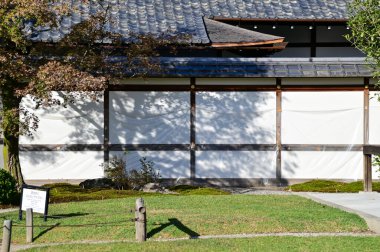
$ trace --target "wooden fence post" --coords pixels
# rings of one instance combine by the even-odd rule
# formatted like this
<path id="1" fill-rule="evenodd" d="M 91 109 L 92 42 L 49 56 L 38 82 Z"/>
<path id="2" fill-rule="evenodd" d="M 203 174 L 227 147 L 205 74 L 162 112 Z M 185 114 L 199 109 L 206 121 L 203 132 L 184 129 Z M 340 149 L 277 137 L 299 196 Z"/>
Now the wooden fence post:
<path id="1" fill-rule="evenodd" d="M 10 250 L 11 239 L 12 225 L 12 221 L 10 220 L 6 220 L 4 221 L 3 232 L 3 236 L 2 241 L 1 252 L 9 252 Z"/>
<path id="2" fill-rule="evenodd" d="M 146 209 L 144 205 L 144 202 L 142 198 L 140 198 L 136 200 L 135 218 L 136 236 L 136 240 L 140 242 L 145 241 L 146 241 Z"/>
<path id="3" fill-rule="evenodd" d="M 28 243 L 32 243 L 33 241 L 33 210 L 32 208 L 28 208 L 27 210 L 26 208 L 26 242 Z"/>

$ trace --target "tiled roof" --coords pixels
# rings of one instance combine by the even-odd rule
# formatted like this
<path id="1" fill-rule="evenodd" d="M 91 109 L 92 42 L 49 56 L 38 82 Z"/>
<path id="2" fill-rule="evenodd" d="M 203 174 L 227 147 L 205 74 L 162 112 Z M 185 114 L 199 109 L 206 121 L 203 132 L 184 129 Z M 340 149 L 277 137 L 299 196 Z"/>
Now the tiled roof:
<path id="1" fill-rule="evenodd" d="M 371 77 L 371 69 L 363 58 L 161 58 L 161 65 L 165 76 L 172 77 L 297 77 Z M 162 76 L 162 73 L 157 75 Z"/>
<path id="2" fill-rule="evenodd" d="M 148 33 L 156 35 L 172 33 L 179 34 L 188 34 L 192 35 L 192 43 L 208 44 L 209 42 L 202 17 L 247 18 L 282 19 L 347 19 L 347 13 L 346 7 L 349 0 L 231 0 L 191 0 L 187 1 L 183 0 L 105 0 L 112 22 L 107 25 L 106 29 L 119 33 L 127 37 L 130 32 L 141 34 Z M 70 27 L 86 19 L 91 14 L 97 13 L 101 8 L 97 1 L 90 1 L 88 5 L 79 0 L 62 0 L 73 2 L 73 9 L 81 10 L 81 14 L 75 13 L 70 17 L 64 18 L 61 26 L 58 30 L 34 32 L 31 38 L 35 41 L 57 41 L 70 31 Z"/>

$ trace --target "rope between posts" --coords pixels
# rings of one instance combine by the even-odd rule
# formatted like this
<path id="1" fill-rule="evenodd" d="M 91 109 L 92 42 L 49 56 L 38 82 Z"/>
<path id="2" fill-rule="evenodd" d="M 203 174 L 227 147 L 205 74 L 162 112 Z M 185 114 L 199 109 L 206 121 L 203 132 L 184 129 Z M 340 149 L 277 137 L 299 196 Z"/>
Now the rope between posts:
<path id="1" fill-rule="evenodd" d="M 60 227 L 81 227 L 100 226 L 126 226 L 119 223 L 126 223 L 138 221 L 139 220 L 133 219 L 129 219 L 129 220 L 113 222 L 98 223 L 80 224 L 71 224 L 61 225 L 57 223 L 58 224 L 50 225 L 33 225 L 31 226 L 16 224 L 12 226 L 16 227 L 20 227 L 24 228 L 29 227 L 39 227 L 43 228 Z M 117 223 L 118 223 L 118 225 L 114 225 Z"/>

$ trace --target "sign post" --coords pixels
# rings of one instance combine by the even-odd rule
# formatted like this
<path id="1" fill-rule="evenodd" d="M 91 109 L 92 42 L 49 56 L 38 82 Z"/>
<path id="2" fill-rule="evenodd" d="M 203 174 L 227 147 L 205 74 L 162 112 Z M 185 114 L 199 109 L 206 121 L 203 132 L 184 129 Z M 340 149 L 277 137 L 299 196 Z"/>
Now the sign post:
<path id="1" fill-rule="evenodd" d="M 27 185 L 23 185 L 22 188 L 21 198 L 21 202 L 19 212 L 19 220 L 22 220 L 22 211 L 25 211 L 30 208 L 33 209 L 33 213 L 40 213 L 44 215 L 44 221 L 48 220 L 47 219 L 48 212 L 49 194 L 50 188 L 47 188 Z"/>

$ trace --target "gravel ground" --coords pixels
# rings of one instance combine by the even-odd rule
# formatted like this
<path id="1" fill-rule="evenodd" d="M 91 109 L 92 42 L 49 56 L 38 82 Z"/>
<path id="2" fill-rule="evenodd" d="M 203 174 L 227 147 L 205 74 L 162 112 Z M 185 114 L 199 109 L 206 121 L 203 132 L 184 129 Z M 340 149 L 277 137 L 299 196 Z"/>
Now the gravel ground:
<path id="1" fill-rule="evenodd" d="M 292 195 L 292 192 L 284 191 L 283 192 L 283 188 L 245 188 L 232 187 L 228 187 L 224 188 L 220 188 L 233 194 L 240 194 L 259 195 Z"/>

